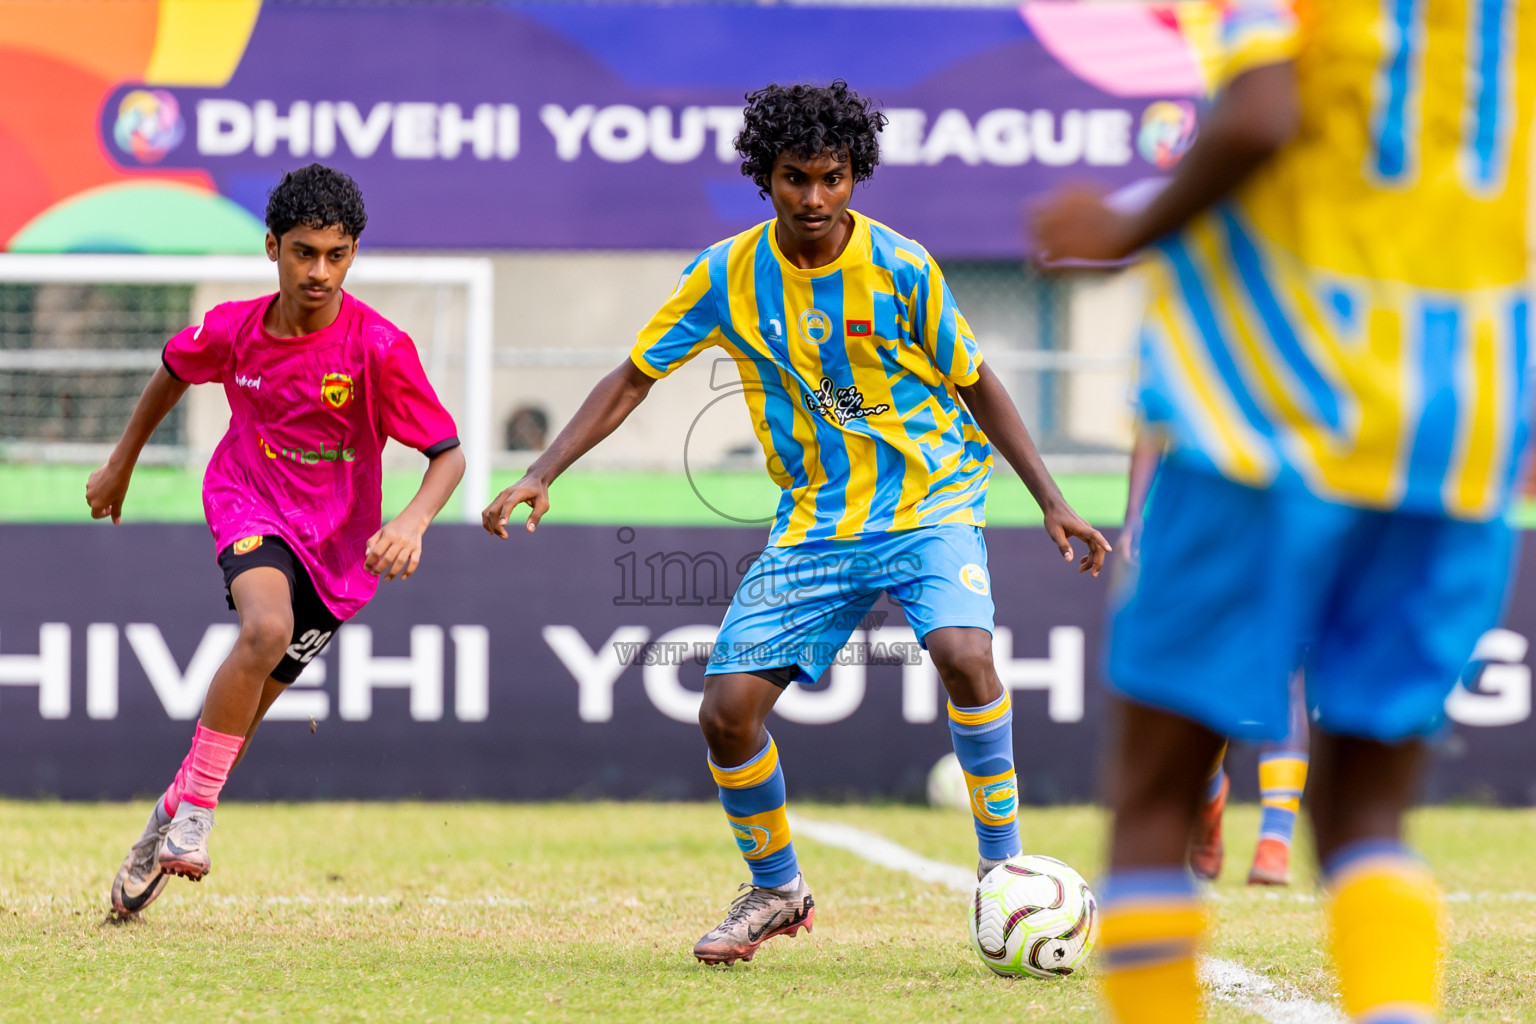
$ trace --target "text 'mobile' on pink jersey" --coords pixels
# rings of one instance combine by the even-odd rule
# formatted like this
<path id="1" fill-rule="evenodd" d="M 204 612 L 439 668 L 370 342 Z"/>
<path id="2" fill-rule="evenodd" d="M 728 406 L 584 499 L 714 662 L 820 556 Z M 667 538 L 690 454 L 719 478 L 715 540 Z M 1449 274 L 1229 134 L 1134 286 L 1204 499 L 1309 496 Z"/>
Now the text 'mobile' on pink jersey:
<path id="1" fill-rule="evenodd" d="M 323 601 L 341 619 L 350 619 L 374 595 L 378 579 L 364 568 L 367 540 L 381 527 L 381 456 L 388 437 L 433 456 L 457 445 L 456 426 L 427 380 L 410 337 L 352 295 L 346 293 L 334 324 L 313 334 L 287 339 L 272 337 L 261 324 L 274 295 L 215 306 L 200 325 L 178 333 L 167 344 L 162 357 L 169 373 L 187 383 L 222 382 L 231 410 L 230 426 L 208 464 L 203 490 L 205 514 L 219 551 L 242 537 L 271 533 L 283 538 L 305 564 Z"/>

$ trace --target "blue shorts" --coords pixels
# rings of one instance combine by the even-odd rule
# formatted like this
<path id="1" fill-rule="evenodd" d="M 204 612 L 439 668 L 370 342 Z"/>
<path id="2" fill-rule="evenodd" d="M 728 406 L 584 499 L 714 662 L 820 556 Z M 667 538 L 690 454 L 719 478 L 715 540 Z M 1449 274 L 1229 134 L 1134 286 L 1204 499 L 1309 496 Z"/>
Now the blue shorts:
<path id="1" fill-rule="evenodd" d="M 1287 732 L 1287 677 L 1295 662 L 1297 638 L 1309 638 L 1306 673 L 1308 703 L 1319 726 L 1331 733 L 1393 742 L 1432 733 L 1442 724 L 1444 703 L 1483 632 L 1497 625 L 1515 554 L 1512 531 L 1502 519 L 1477 523 L 1426 515 L 1372 511 L 1331 503 L 1296 488 L 1256 490 L 1171 460 L 1161 467 L 1143 530 L 1140 563 L 1112 615 L 1107 669 L 1111 688 L 1134 701 L 1188 716 L 1229 737 L 1279 741 Z"/>
<path id="2" fill-rule="evenodd" d="M 884 590 L 900 605 L 919 640 L 936 627 L 961 626 L 993 630 L 994 612 L 982 530 L 969 524 L 940 525 L 838 541 L 813 541 L 794 546 L 766 548 L 738 586 L 720 630 L 706 675 L 748 672 L 795 666 L 794 681 L 814 686 Z"/>

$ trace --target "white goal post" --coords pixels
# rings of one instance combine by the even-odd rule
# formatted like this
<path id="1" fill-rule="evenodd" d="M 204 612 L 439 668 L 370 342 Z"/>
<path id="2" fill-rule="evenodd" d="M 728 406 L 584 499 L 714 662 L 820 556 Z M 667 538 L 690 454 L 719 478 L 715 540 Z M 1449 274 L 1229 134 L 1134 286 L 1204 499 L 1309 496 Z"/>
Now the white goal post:
<path id="1" fill-rule="evenodd" d="M 488 502 L 492 450 L 491 423 L 493 348 L 494 278 L 492 260 L 482 257 L 416 257 L 362 253 L 348 273 L 349 284 L 455 286 L 465 289 L 462 412 L 459 427 L 466 463 L 465 477 L 460 489 L 463 522 L 479 523 L 479 510 Z M 0 253 L 0 284 L 189 284 L 271 281 L 274 267 L 264 256 L 218 256 L 106 254 L 34 254 Z M 0 369 L 80 369 L 82 359 L 99 369 L 128 368 L 124 356 L 137 367 L 139 352 L 12 350 L 0 353 Z"/>

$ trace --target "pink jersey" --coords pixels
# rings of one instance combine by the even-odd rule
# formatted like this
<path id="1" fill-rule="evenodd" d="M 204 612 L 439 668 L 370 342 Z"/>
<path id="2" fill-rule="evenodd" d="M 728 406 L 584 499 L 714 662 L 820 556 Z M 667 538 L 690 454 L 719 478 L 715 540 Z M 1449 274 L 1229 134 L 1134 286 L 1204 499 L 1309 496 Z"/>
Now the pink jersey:
<path id="1" fill-rule="evenodd" d="M 167 370 L 183 382 L 222 382 L 232 412 L 230 426 L 208 465 L 203 490 L 205 513 L 218 552 L 242 537 L 266 533 L 281 536 L 305 564 L 323 601 L 341 619 L 351 618 L 374 594 L 378 579 L 364 568 L 366 542 L 381 526 L 381 454 L 388 437 L 433 456 L 458 444 L 455 425 L 428 382 L 409 336 L 347 293 L 334 324 L 310 335 L 287 339 L 273 337 L 262 326 L 263 315 L 276 296 L 219 305 L 208 312 L 201 326 L 181 331 L 166 344 L 163 357 Z"/>

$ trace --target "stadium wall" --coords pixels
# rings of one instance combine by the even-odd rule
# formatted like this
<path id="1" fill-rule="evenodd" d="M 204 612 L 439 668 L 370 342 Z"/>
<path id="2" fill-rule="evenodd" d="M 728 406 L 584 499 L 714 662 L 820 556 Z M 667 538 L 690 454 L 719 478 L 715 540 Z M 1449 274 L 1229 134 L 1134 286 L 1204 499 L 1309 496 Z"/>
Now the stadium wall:
<path id="1" fill-rule="evenodd" d="M 475 528 L 443 524 L 428 539 L 424 569 L 407 583 L 389 583 L 276 705 L 227 792 L 234 797 L 274 799 L 394 799 L 709 798 L 713 792 L 695 719 L 702 670 L 695 657 L 711 643 L 729 596 L 763 541 L 762 529 L 552 526 L 496 544 Z M 207 533 L 200 525 L 10 525 L 0 532 L 0 558 L 10 582 L 0 599 L 0 795 L 120 800 L 157 791 L 173 773 L 212 673 L 234 637 Z M 1097 668 L 1108 580 L 1092 581 L 1068 570 L 1038 529 L 988 530 L 998 627 L 994 644 L 1002 677 L 1015 692 L 1015 739 L 1022 798 L 1032 803 L 1083 802 L 1097 796 L 1095 756 L 1108 723 Z M 892 603 L 879 601 L 844 657 L 817 689 L 791 688 L 771 720 L 795 797 L 918 799 L 929 767 L 949 748 L 941 689 Z M 1428 792 L 1432 799 L 1536 804 L 1527 640 L 1536 628 L 1535 555 L 1529 553 L 1505 628 L 1483 639 L 1489 663 L 1470 691 L 1457 691 Z M 1233 777 L 1240 797 L 1255 775 L 1239 763 Z"/>

